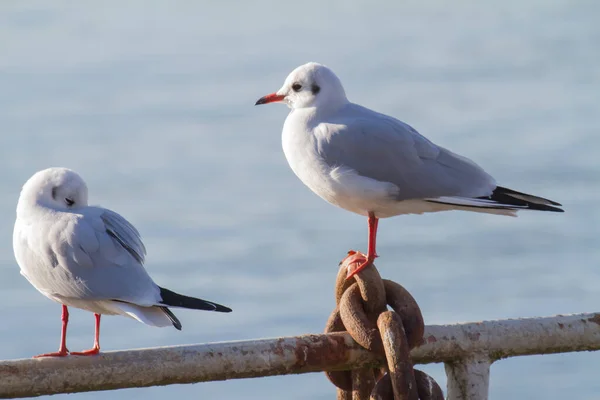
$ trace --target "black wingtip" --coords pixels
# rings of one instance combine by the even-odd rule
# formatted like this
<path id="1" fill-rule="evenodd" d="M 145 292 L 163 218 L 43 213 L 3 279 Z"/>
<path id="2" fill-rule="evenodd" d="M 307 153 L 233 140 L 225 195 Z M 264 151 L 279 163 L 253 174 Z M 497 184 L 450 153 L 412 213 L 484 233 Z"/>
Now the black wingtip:
<path id="1" fill-rule="evenodd" d="M 179 294 L 165 288 L 159 287 L 162 300 L 162 304 L 173 307 L 177 307 L 209 311 L 224 312 L 232 312 L 231 308 L 209 301 Z"/>
<path id="2" fill-rule="evenodd" d="M 564 210 L 557 207 L 563 207 L 560 203 L 544 198 L 527 194 L 503 187 L 497 186 L 496 188 L 490 196 L 480 197 L 481 198 L 489 199 L 501 204 L 508 205 L 512 205 L 530 210 L 557 212 L 564 212 Z"/>
<path id="3" fill-rule="evenodd" d="M 499 186 L 497 186 L 495 190 L 503 194 L 512 195 L 531 197 L 531 198 L 546 202 L 554 206 L 562 207 L 562 204 L 549 199 L 531 195 L 521 192 L 516 191 L 505 187 Z"/>
<path id="4" fill-rule="evenodd" d="M 214 311 L 220 312 L 229 313 L 233 311 L 231 308 L 217 304 L 213 303 L 217 307 Z"/>

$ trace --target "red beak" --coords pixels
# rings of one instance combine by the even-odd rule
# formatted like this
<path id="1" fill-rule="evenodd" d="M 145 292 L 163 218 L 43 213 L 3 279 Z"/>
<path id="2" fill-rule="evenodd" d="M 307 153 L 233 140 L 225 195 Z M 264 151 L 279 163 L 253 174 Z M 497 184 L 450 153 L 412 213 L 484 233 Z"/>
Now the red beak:
<path id="1" fill-rule="evenodd" d="M 284 100 L 285 96 L 283 95 L 279 95 L 275 93 L 273 93 L 262 97 L 256 101 L 255 105 L 259 105 L 271 103 L 276 102 L 280 102 Z"/>

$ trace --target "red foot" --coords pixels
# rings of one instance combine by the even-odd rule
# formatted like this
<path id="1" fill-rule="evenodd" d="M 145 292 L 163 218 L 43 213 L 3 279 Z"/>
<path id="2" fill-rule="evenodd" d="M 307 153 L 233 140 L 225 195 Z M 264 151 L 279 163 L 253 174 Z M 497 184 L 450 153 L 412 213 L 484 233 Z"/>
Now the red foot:
<path id="1" fill-rule="evenodd" d="M 56 357 L 64 357 L 68 355 L 69 355 L 69 351 L 66 349 L 62 349 L 57 352 L 41 354 L 39 355 L 33 356 L 33 358 Z"/>
<path id="2" fill-rule="evenodd" d="M 347 269 L 347 275 L 346 279 L 349 279 L 365 268 L 373 263 L 375 258 L 379 256 L 375 255 L 371 257 L 368 256 L 363 253 L 352 250 L 350 250 L 347 257 L 342 260 L 341 264 L 345 265 Z"/>
<path id="3" fill-rule="evenodd" d="M 79 356 L 88 356 L 95 355 L 99 354 L 100 350 L 99 348 L 95 347 L 94 348 L 80 352 L 73 352 L 69 353 L 72 355 Z"/>

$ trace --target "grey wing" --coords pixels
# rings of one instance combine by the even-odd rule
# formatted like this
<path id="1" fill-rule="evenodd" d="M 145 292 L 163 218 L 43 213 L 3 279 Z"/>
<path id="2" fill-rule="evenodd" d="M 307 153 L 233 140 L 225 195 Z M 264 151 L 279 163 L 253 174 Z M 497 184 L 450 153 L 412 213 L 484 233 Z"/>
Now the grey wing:
<path id="1" fill-rule="evenodd" d="M 104 211 L 100 216 L 105 225 L 107 233 L 117 241 L 141 264 L 145 262 L 146 249 L 142 241 L 139 233 L 137 229 L 119 214 L 105 208 Z"/>
<path id="2" fill-rule="evenodd" d="M 380 181 L 392 183 L 398 187 L 398 193 L 393 196 L 400 200 L 430 198 L 446 196 L 476 197 L 489 195 L 496 186 L 494 179 L 481 168 L 470 160 L 432 143 L 407 124 L 393 118 L 372 111 L 359 106 L 354 105 L 353 112 L 345 115 L 355 114 L 358 110 L 358 116 L 328 123 L 322 123 L 315 128 L 318 144 L 318 152 L 330 167 L 345 166 L 354 169 L 359 175 Z"/>
<path id="3" fill-rule="evenodd" d="M 53 249 L 59 264 L 67 273 L 57 285 L 57 295 L 89 300 L 119 300 L 145 306 L 160 304 L 160 290 L 150 277 L 142 264 L 146 253 L 138 232 L 131 224 L 117 213 L 97 207 L 88 207 L 80 214 L 71 217 L 61 233 L 65 238 Z"/>

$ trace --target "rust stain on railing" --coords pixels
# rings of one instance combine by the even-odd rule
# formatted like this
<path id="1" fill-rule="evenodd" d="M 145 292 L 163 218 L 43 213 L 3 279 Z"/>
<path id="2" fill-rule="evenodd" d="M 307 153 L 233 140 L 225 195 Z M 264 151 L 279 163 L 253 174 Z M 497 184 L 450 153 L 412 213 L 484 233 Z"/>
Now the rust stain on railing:
<path id="1" fill-rule="evenodd" d="M 383 359 L 362 348 L 345 332 L 279 338 L 108 352 L 92 357 L 71 356 L 63 358 L 31 359 L 0 361 L 0 398 L 31 397 L 43 395 L 185 383 L 326 371 L 335 371 L 383 365 Z M 425 342 L 411 351 L 411 358 L 417 364 L 440 362 L 451 362 L 455 365 L 467 362 L 475 355 L 484 355 L 492 362 L 502 358 L 525 355 L 594 350 L 600 350 L 600 313 L 552 317 L 519 319 L 448 325 L 425 326 Z"/>

